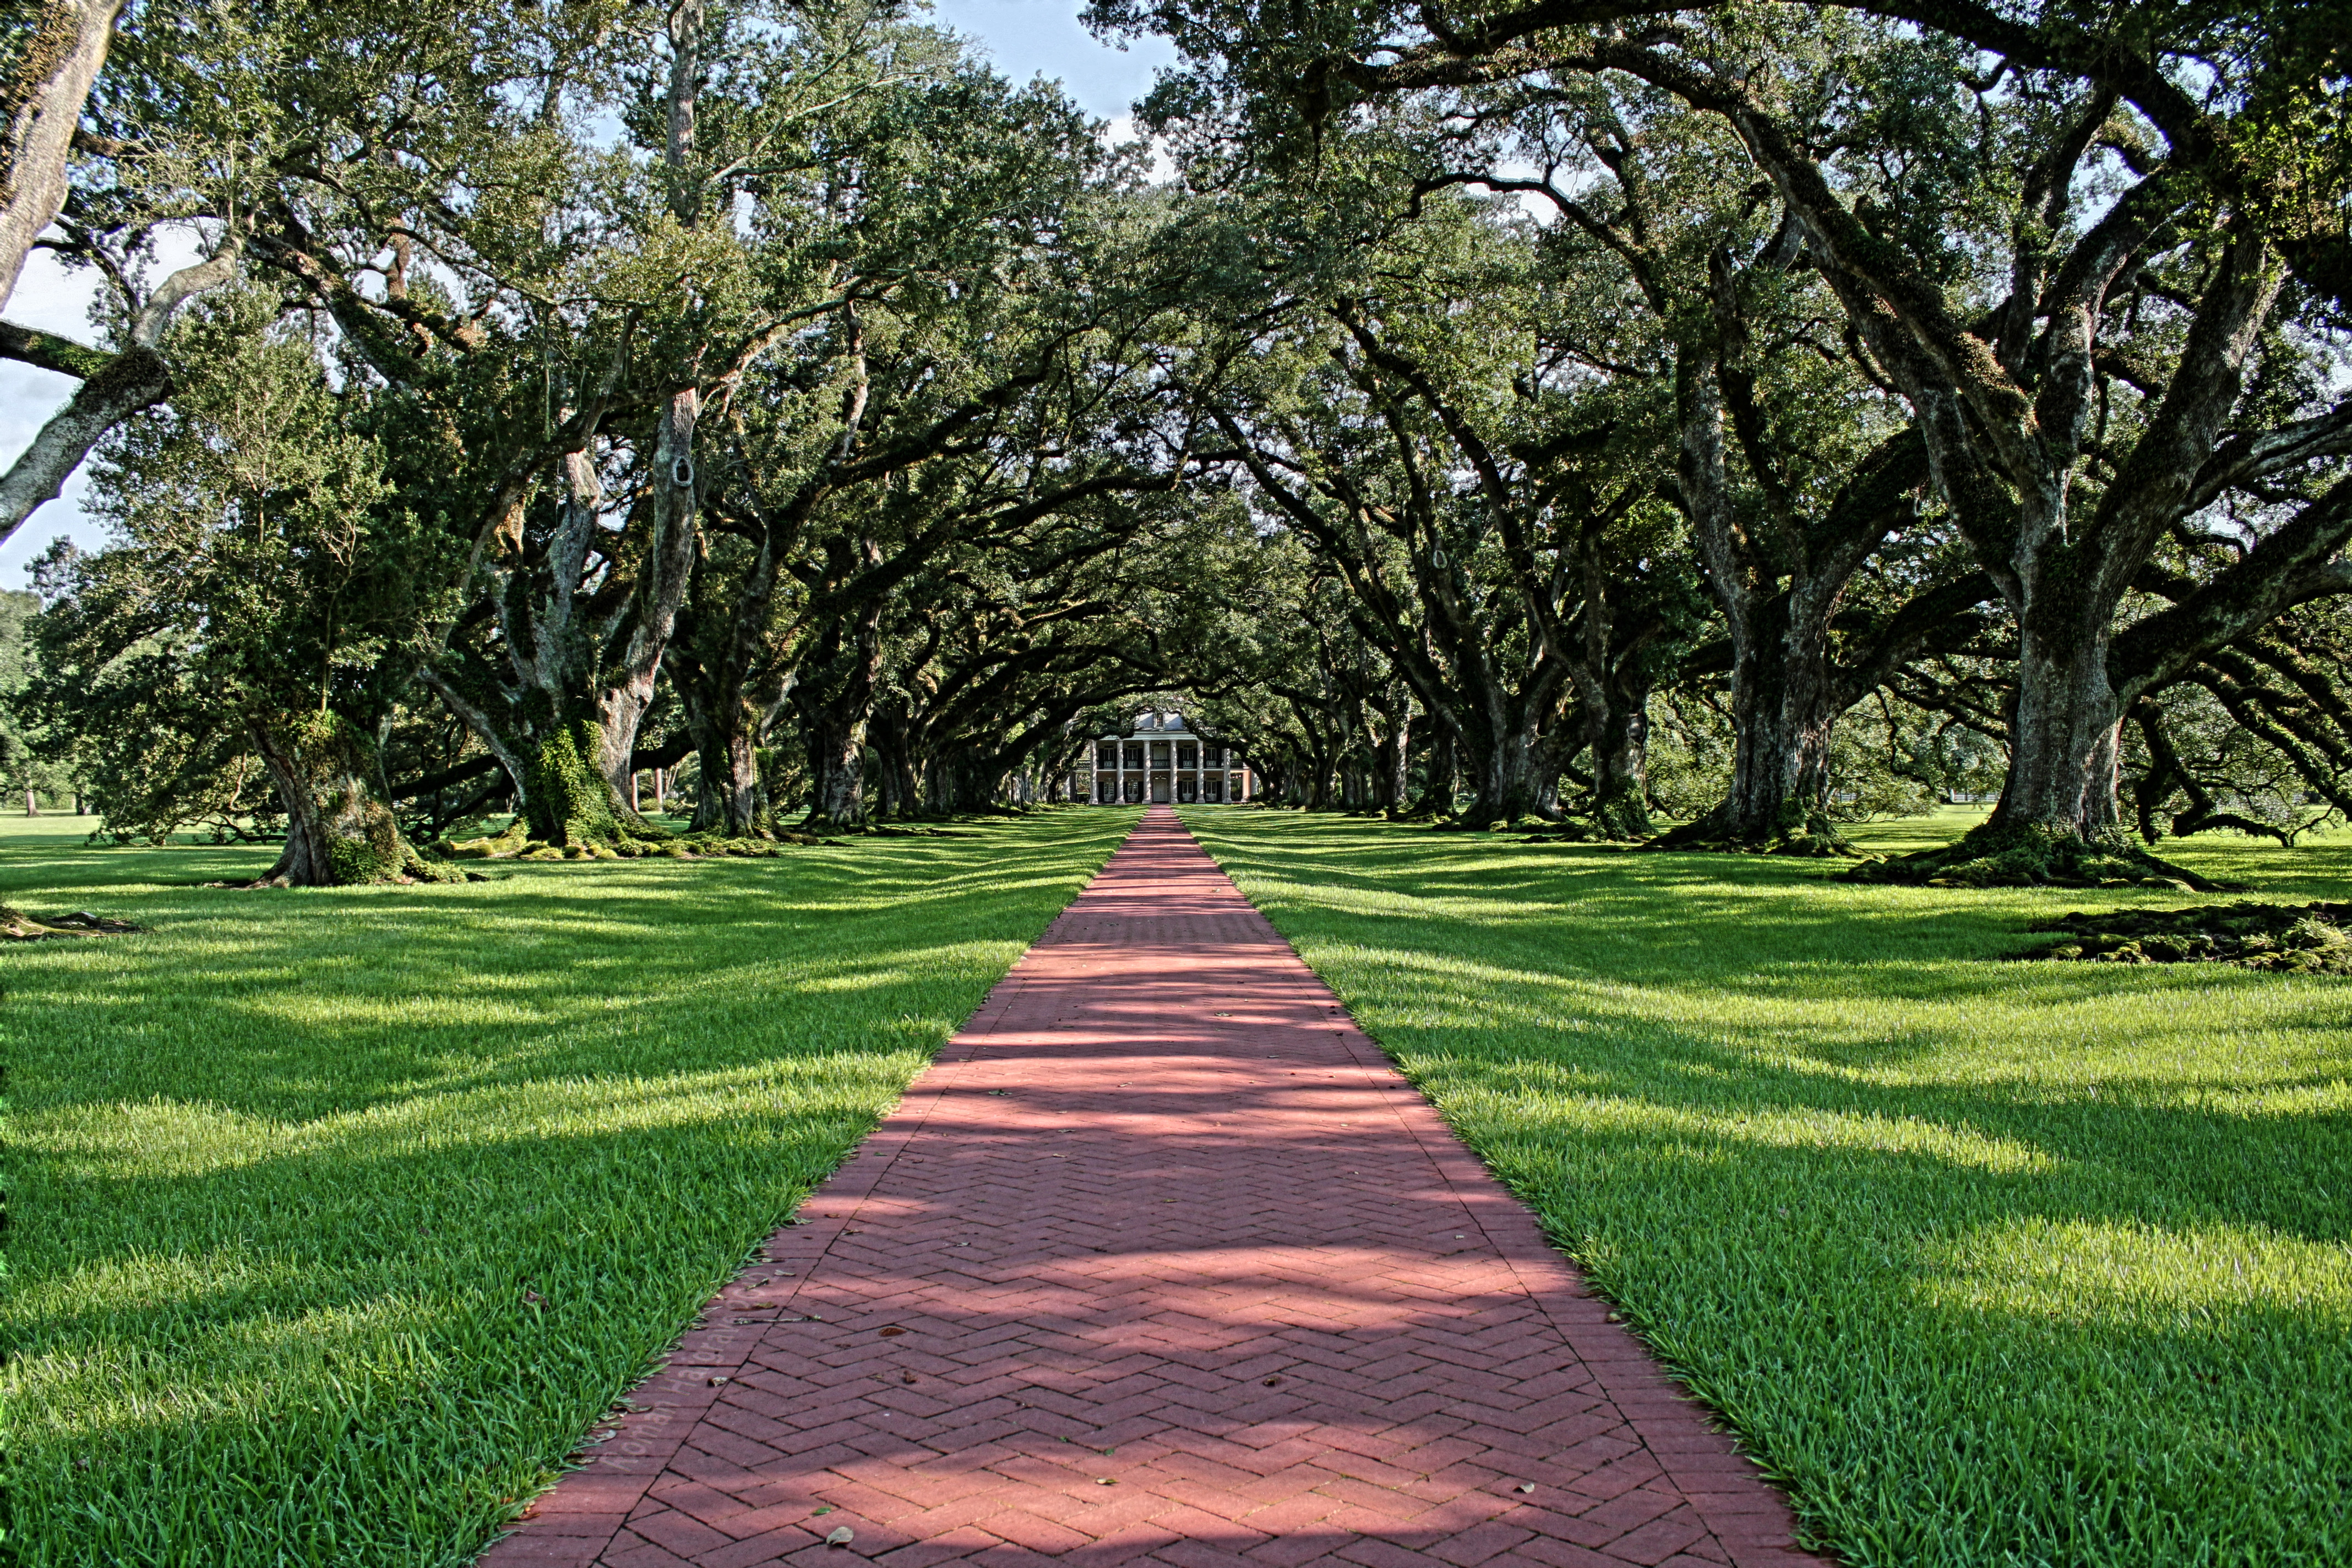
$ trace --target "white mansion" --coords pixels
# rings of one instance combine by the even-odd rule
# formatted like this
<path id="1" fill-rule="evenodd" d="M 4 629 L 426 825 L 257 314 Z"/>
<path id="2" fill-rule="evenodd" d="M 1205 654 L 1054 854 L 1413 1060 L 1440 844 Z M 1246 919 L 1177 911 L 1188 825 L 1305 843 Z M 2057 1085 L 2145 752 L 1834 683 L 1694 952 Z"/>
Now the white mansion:
<path id="1" fill-rule="evenodd" d="M 1094 742 L 1091 784 L 1086 772 L 1073 772 L 1070 798 L 1098 803 L 1179 803 L 1246 801 L 1253 794 L 1255 778 L 1244 762 L 1221 741 L 1192 732 L 1180 713 L 1156 712 L 1140 715 L 1123 733 L 1104 734 Z"/>

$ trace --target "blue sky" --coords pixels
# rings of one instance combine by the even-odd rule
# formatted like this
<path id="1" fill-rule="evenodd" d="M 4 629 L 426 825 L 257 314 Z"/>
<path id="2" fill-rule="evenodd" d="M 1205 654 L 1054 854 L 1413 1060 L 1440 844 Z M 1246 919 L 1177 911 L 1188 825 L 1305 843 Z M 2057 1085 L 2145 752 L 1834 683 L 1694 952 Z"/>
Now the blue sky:
<path id="1" fill-rule="evenodd" d="M 1001 71 L 1019 82 L 1039 76 L 1058 79 L 1087 112 L 1110 121 L 1126 116 L 1133 100 L 1150 89 L 1156 68 L 1173 60 L 1172 50 L 1156 38 L 1120 50 L 1097 42 L 1076 20 L 1082 0 L 934 0 L 937 20 L 980 44 Z M 87 281 L 68 277 L 42 251 L 29 261 L 5 311 L 6 319 L 85 340 L 92 336 L 87 315 L 90 295 Z M 74 384 L 68 378 L 13 363 L 0 362 L 0 466 L 12 462 L 45 420 L 65 402 Z M 25 566 L 61 533 L 90 548 L 100 542 L 100 530 L 82 519 L 76 505 L 80 484 L 77 477 L 60 500 L 37 510 L 0 550 L 0 587 L 26 587 Z"/>
<path id="2" fill-rule="evenodd" d="M 1018 81 L 1038 75 L 1059 79 L 1088 112 L 1110 120 L 1125 115 L 1133 100 L 1150 89 L 1155 68 L 1174 60 L 1172 48 L 1157 37 L 1138 43 L 1122 51 L 1096 41 L 1077 22 L 1078 0 L 938 0 L 934 11 L 940 22 L 982 43 L 1001 71 Z"/>

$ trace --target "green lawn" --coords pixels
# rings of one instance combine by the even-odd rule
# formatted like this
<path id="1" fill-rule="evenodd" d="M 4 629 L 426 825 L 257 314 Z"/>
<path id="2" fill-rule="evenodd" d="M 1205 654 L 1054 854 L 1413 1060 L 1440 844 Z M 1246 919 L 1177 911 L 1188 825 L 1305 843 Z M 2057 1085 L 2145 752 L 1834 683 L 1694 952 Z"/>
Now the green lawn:
<path id="1" fill-rule="evenodd" d="M 2341 1564 L 2352 1561 L 2352 995 L 2347 982 L 2216 968 L 2004 963 L 2031 916 L 2179 895 L 1866 888 L 1827 883 L 1818 863 L 1541 845 L 1326 816 L 1210 807 L 1183 814 L 1211 850 L 1621 1310 L 1789 1485 L 1806 1525 L 1852 1564 Z M 2201 839 L 2163 852 L 2281 900 L 2342 899 L 2352 885 L 2352 837 L 2289 851 Z M 1956 818 L 1864 831 L 1889 849 L 1951 837 Z"/>
<path id="2" fill-rule="evenodd" d="M 268 848 L 84 848 L 85 818 L 0 819 L 0 900 L 44 915 L 84 909 L 151 925 L 153 934 L 10 946 L 0 957 L 12 1118 L 10 1290 L 4 1305 L 7 1480 L 25 1564 L 425 1565 L 466 1563 L 763 1237 L 840 1159 L 1131 826 L 1133 811 L 1067 811 L 965 827 L 965 837 L 873 840 L 769 859 L 493 867 L 484 884 L 251 893 L 200 886 L 265 868 Z"/>

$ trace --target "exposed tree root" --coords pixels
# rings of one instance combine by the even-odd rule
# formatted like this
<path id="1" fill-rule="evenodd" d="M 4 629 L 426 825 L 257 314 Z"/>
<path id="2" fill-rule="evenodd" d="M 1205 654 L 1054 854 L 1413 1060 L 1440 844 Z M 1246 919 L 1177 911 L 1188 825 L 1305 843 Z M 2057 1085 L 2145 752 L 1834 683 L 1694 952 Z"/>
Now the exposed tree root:
<path id="1" fill-rule="evenodd" d="M 840 845 L 845 841 L 807 832 L 782 831 L 771 837 L 727 836 L 709 832 L 675 836 L 625 836 L 610 842 L 590 841 L 560 845 L 531 837 L 520 822 L 497 835 L 447 846 L 444 852 L 453 858 L 474 860 L 519 860 L 539 862 L 613 860 L 654 858 L 680 859 L 773 858 L 791 846 Z"/>
<path id="2" fill-rule="evenodd" d="M 396 842 L 397 864 L 387 876 L 381 866 L 347 856 L 356 868 L 372 874 L 352 876 L 336 886 L 383 885 L 455 884 L 486 879 L 482 875 L 424 857 L 402 839 Z M 299 882 L 280 869 L 276 869 L 250 881 L 225 881 L 206 883 L 207 887 L 241 890 L 255 890 L 311 885 Z"/>
<path id="3" fill-rule="evenodd" d="M 523 824 L 519 820 L 499 833 L 475 839 L 436 846 L 438 851 L 453 858 L 463 859 L 510 858 L 522 852 L 525 847 L 544 847 L 543 842 L 530 839 Z"/>
<path id="4" fill-rule="evenodd" d="M 1631 847 L 1642 843 L 1644 836 L 1636 835 L 1621 823 L 1613 832 L 1606 821 L 1568 817 L 1556 822 L 1539 823 L 1522 835 L 1521 841 L 1531 844 L 1591 844 Z"/>
<path id="5" fill-rule="evenodd" d="M 1641 793 L 1629 788 L 1596 795 L 1588 805 L 1580 805 L 1572 815 L 1587 822 L 1596 838 L 1612 842 L 1636 843 L 1648 841 L 1656 833 Z"/>
<path id="6" fill-rule="evenodd" d="M 1508 819 L 1496 819 L 1483 823 L 1469 817 L 1439 818 L 1427 824 L 1434 831 L 1505 833 L 1516 835 L 1522 843 L 1629 844 L 1640 841 L 1622 828 L 1614 832 L 1605 821 L 1580 815 L 1549 817 L 1532 815 Z M 1390 820 L 1412 821 L 1412 817 L 1393 817 Z"/>
<path id="7" fill-rule="evenodd" d="M 1541 816 L 1533 810 L 1520 816 L 1500 816 L 1496 818 L 1480 818 L 1473 813 L 1463 816 L 1443 816 L 1429 822 L 1432 832 L 1517 832 L 1543 839 L 1562 837 L 1580 842 L 1596 836 L 1591 825 L 1565 816 Z"/>
<path id="8" fill-rule="evenodd" d="M 1996 826 L 1988 823 L 1950 845 L 1902 857 L 1870 858 L 1843 873 L 1842 879 L 1862 883 L 1970 888 L 2035 886 L 2087 887 L 2152 887 L 2179 891 L 2240 891 L 2238 885 L 2218 882 L 2158 858 L 2119 832 L 2091 837 L 2053 832 L 2032 826 Z"/>
<path id="9" fill-rule="evenodd" d="M 100 935 L 133 934 L 148 929 L 128 921 L 77 911 L 43 921 L 10 906 L 0 905 L 0 941 L 28 942 Z"/>
<path id="10" fill-rule="evenodd" d="M 1650 839 L 1643 846 L 1645 849 L 1777 856 L 1816 858 L 1855 858 L 1860 854 L 1825 814 L 1807 810 L 1794 799 L 1784 802 L 1773 826 L 1767 832 L 1746 834 L 1724 828 L 1721 810 Z"/>
<path id="11" fill-rule="evenodd" d="M 1756 838 L 1717 837 L 1685 837 L 1668 843 L 1671 835 L 1650 840 L 1642 846 L 1646 850 L 1774 856 L 1813 858 L 1854 858 L 1861 853 L 1839 833 L 1805 833 Z"/>
<path id="12" fill-rule="evenodd" d="M 2032 924 L 2033 931 L 2059 933 L 2057 940 L 2016 954 L 2020 959 L 2134 963 L 2209 963 L 2262 971 L 2303 973 L 2352 973 L 2352 903 L 2314 903 L 2296 907 L 2243 902 L 2168 910 L 2127 910 L 2093 913 L 2073 913 Z"/>

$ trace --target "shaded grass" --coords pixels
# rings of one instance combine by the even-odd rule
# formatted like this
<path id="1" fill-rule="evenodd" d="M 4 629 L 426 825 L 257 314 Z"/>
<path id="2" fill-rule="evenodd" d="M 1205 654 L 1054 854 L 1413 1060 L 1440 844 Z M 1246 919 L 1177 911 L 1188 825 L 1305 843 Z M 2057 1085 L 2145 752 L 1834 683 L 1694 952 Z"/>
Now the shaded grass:
<path id="1" fill-rule="evenodd" d="M 2032 918 L 2181 899 L 2137 891 L 1887 889 L 1829 883 L 1819 864 L 1540 845 L 1344 819 L 1206 806 L 1183 814 L 1205 845 L 1647 1339 L 1788 1485 L 1806 1528 L 1853 1564 L 2326 1564 L 2352 1562 L 2352 998 L 2346 981 L 2193 967 L 2007 963 Z M 2169 854 L 2281 900 L 2341 897 L 2352 872 L 2352 838 L 2290 850 L 2195 840 Z M 1958 820 L 1856 831 L 1883 852 L 1966 826 Z"/>
<path id="2" fill-rule="evenodd" d="M 864 841 L 759 861 L 499 865 L 485 884 L 240 893 L 196 885 L 258 872 L 274 852 L 249 848 L 85 849 L 72 826 L 0 823 L 0 902 L 131 917 L 153 934 L 26 945 L 0 952 L 12 1098 L 12 1287 L 1 1314 L 16 1537 L 25 1563 L 446 1564 L 468 1561 L 768 1231 L 846 1153 L 1133 824 L 1134 811 L 1083 811 L 974 825 L 962 838 Z"/>

